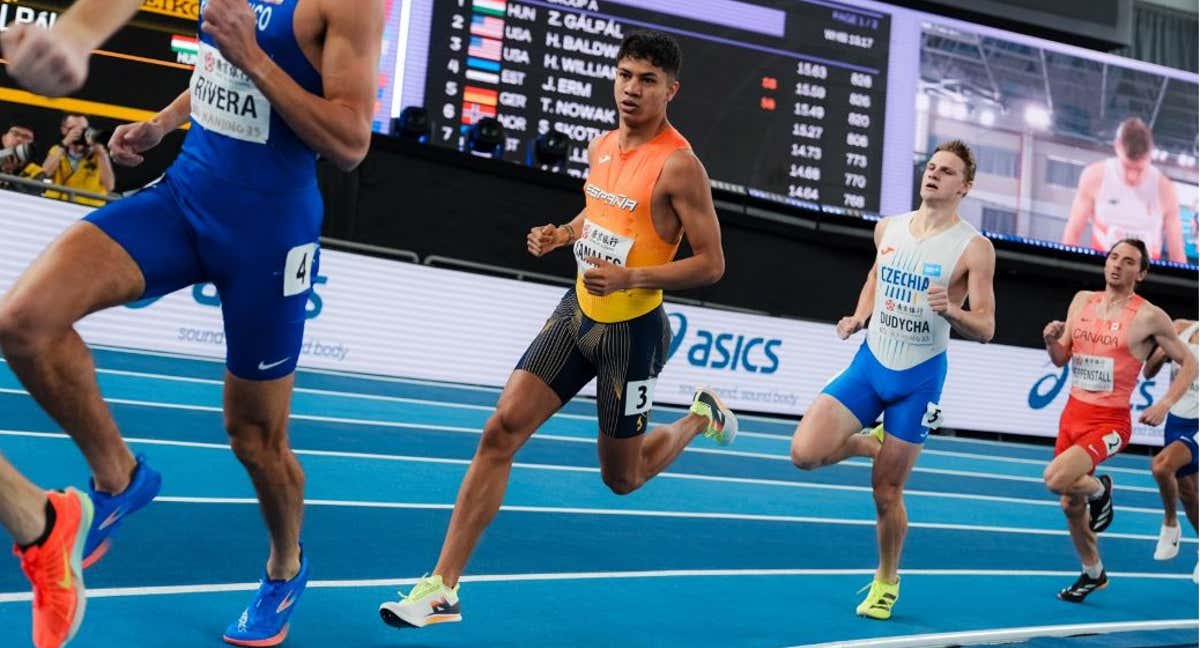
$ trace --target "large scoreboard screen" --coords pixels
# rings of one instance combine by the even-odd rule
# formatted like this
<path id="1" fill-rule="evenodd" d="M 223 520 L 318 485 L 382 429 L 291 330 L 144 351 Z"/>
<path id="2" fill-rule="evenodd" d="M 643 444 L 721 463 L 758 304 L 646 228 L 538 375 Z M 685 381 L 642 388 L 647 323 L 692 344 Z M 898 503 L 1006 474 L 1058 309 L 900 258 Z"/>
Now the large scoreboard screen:
<path id="1" fill-rule="evenodd" d="M 620 40 L 633 31 L 651 29 L 671 33 L 680 42 L 684 57 L 680 91 L 668 110 L 671 121 L 691 142 L 714 181 L 814 205 L 829 204 L 878 211 L 890 20 L 886 14 L 823 1 L 779 3 L 779 8 L 737 3 L 690 3 L 673 0 L 594 0 L 582 2 L 459 0 L 433 3 L 424 96 L 435 123 L 435 142 L 460 147 L 465 128 L 487 115 L 499 119 L 507 134 L 506 158 L 523 161 L 535 138 L 553 128 L 572 140 L 567 169 L 579 175 L 587 170 L 587 142 L 617 126 L 618 114 L 612 83 Z"/>

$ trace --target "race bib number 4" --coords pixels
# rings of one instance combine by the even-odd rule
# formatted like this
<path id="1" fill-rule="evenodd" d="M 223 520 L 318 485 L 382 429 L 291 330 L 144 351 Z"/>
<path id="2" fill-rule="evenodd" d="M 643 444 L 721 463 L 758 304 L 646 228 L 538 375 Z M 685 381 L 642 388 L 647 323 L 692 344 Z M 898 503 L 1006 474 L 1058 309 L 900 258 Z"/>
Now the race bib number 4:
<path id="1" fill-rule="evenodd" d="M 317 249 L 317 243 L 311 243 L 298 246 L 290 249 L 286 257 L 283 278 L 283 296 L 288 297 L 306 292 L 311 287 L 313 264 Z"/>
<path id="2" fill-rule="evenodd" d="M 1107 393 L 1112 392 L 1114 384 L 1114 362 L 1112 358 L 1086 355 L 1074 355 L 1071 361 L 1072 385 L 1087 391 Z"/>
<path id="3" fill-rule="evenodd" d="M 619 235 L 585 219 L 580 237 L 574 244 L 573 249 L 580 275 L 595 266 L 587 261 L 587 257 L 596 257 L 620 266 L 627 266 L 628 257 L 634 242 L 634 238 Z"/>
<path id="4" fill-rule="evenodd" d="M 227 61 L 217 48 L 202 42 L 199 46 L 198 59 L 190 81 L 191 105 L 191 117 L 206 129 L 232 138 L 253 143 L 264 144 L 269 140 L 271 105 L 265 96 L 251 81 L 245 73 Z"/>

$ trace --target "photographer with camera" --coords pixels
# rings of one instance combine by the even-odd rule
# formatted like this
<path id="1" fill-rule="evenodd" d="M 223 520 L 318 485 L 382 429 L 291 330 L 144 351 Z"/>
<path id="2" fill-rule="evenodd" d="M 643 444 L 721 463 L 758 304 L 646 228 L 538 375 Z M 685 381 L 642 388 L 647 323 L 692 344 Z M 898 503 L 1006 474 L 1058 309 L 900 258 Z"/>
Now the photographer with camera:
<path id="1" fill-rule="evenodd" d="M 36 148 L 34 142 L 34 134 L 32 128 L 14 122 L 0 137 L 0 174 L 34 178 L 39 176 L 43 170 L 31 160 L 36 156 Z M 21 189 L 8 182 L 0 181 L 0 189 Z"/>
<path id="2" fill-rule="evenodd" d="M 108 134 L 90 127 L 86 116 L 68 114 L 63 117 L 60 128 L 63 138 L 61 144 L 52 147 L 43 165 L 43 169 L 54 184 L 98 194 L 112 193 L 115 183 L 114 171 L 105 144 Z M 105 201 L 76 195 L 72 201 L 80 204 L 102 206 Z M 45 197 L 67 200 L 68 196 L 58 191 L 52 190 L 45 193 Z"/>

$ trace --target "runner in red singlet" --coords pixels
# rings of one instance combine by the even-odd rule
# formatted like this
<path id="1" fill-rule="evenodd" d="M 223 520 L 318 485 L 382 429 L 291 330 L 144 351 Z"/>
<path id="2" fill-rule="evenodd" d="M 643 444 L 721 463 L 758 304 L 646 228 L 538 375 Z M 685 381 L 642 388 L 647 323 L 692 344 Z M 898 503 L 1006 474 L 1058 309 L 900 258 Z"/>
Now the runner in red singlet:
<path id="1" fill-rule="evenodd" d="M 1113 519 L 1112 480 L 1108 475 L 1093 476 L 1095 467 L 1127 446 L 1132 430 L 1130 398 L 1145 359 L 1158 347 L 1182 368 L 1163 398 L 1144 411 L 1138 420 L 1149 425 L 1161 425 L 1169 409 L 1186 393 L 1197 370 L 1197 360 L 1175 334 L 1173 323 L 1165 312 L 1133 292 L 1147 274 L 1149 257 L 1144 242 L 1126 238 L 1112 247 L 1106 260 L 1104 291 L 1080 291 L 1071 302 L 1066 323 L 1057 320 L 1046 325 L 1043 335 L 1048 353 L 1056 367 L 1071 362 L 1072 386 L 1069 399 L 1063 412 L 1053 461 L 1048 465 L 1043 476 L 1048 489 L 1060 495 L 1071 538 L 1082 561 L 1083 573 L 1073 585 L 1057 593 L 1061 600 L 1079 603 L 1092 591 L 1106 587 L 1109 582 L 1099 556 L 1097 534 L 1107 528 Z"/>

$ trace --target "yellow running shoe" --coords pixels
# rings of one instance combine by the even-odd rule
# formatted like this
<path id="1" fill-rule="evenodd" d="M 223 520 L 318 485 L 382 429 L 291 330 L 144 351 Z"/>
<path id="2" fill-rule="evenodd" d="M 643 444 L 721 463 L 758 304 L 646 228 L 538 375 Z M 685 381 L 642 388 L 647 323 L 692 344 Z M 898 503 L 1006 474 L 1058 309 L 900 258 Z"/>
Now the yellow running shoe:
<path id="1" fill-rule="evenodd" d="M 733 442 L 738 430 L 738 421 L 736 416 L 721 400 L 713 389 L 701 386 L 695 393 L 689 412 L 706 418 L 710 421 L 702 435 L 715 441 L 718 445 L 726 446 Z"/>
<path id="2" fill-rule="evenodd" d="M 859 592 L 865 590 L 869 587 L 870 591 L 865 599 L 856 609 L 857 615 L 879 620 L 886 620 L 891 618 L 893 605 L 897 602 L 899 595 L 899 578 L 896 583 L 892 584 L 882 582 L 875 580 L 868 586 L 864 586 Z"/>
<path id="3" fill-rule="evenodd" d="M 883 424 L 881 423 L 868 431 L 867 434 L 877 440 L 882 445 L 884 441 L 886 433 Z"/>

